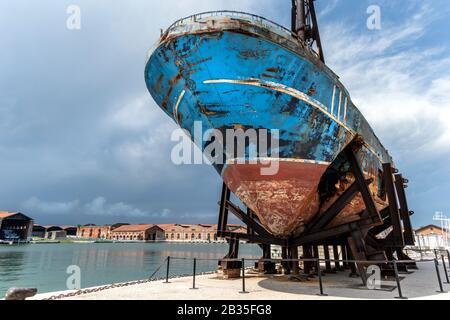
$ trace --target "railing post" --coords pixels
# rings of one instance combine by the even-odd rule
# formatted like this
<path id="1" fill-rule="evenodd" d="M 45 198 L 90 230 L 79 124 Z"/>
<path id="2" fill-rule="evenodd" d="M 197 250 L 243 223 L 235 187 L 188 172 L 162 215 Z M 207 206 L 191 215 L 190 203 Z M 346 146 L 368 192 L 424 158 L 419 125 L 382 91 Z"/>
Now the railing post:
<path id="1" fill-rule="evenodd" d="M 320 293 L 317 295 L 322 296 L 328 296 L 328 295 L 324 293 L 322 279 L 322 274 L 320 264 L 320 260 L 318 257 L 316 260 L 317 271 L 319 279 L 319 285 Z"/>
<path id="2" fill-rule="evenodd" d="M 245 269 L 245 258 L 242 258 L 242 291 L 239 293 L 244 294 L 250 293 L 246 291 L 246 284 L 245 280 L 246 282 Z"/>
<path id="3" fill-rule="evenodd" d="M 450 252 L 448 249 L 447 252 L 447 256 L 449 263 L 449 269 L 450 267 Z"/>
<path id="4" fill-rule="evenodd" d="M 441 255 L 443 265 L 444 273 L 446 277 L 446 283 L 449 284 L 450 284 L 449 277 L 447 270 L 447 269 L 445 261 L 444 255 Z"/>
<path id="5" fill-rule="evenodd" d="M 399 295 L 399 296 L 394 298 L 399 299 L 409 299 L 406 297 L 404 297 L 402 293 L 400 281 L 398 272 L 397 261 L 394 260 L 393 262 L 397 287 Z"/>
<path id="6" fill-rule="evenodd" d="M 165 283 L 169 283 L 169 278 L 170 262 L 170 256 L 168 256 L 167 259 L 166 274 L 166 279 Z"/>
<path id="7" fill-rule="evenodd" d="M 437 259 L 434 259 L 435 267 L 438 280 L 440 289 L 440 291 L 436 291 L 440 293 L 445 293 L 441 279 L 439 270 L 438 263 Z"/>
<path id="8" fill-rule="evenodd" d="M 197 289 L 195 285 L 196 283 L 196 263 L 197 259 L 195 257 L 193 260 L 193 285 L 191 289 Z"/>

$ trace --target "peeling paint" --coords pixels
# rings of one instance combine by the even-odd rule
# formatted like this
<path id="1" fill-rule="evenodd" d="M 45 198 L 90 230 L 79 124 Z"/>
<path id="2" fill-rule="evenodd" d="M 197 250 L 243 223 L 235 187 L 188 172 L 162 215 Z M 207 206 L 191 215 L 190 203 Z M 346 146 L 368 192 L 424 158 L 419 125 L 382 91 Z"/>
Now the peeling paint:
<path id="1" fill-rule="evenodd" d="M 375 177 L 384 163 L 393 161 L 361 113 L 352 102 L 349 94 L 336 75 L 322 63 L 315 53 L 286 29 L 266 20 L 243 15 L 223 16 L 211 14 L 189 17 L 174 24 L 163 35 L 158 46 L 150 56 L 146 67 L 145 76 L 148 89 L 159 106 L 183 128 L 192 132 L 193 121 L 201 121 L 205 131 L 209 129 L 259 129 L 280 129 L 278 155 L 284 164 L 281 172 L 277 176 L 266 178 L 256 175 L 248 179 L 248 172 L 254 172 L 258 167 L 237 168 L 232 164 L 214 166 L 229 187 L 250 208 L 256 213 L 265 227 L 276 235 L 285 236 L 300 232 L 314 216 L 323 212 L 330 203 L 351 184 L 351 178 L 346 175 L 347 166 L 340 152 L 354 139 L 360 136 L 362 146 L 357 154 L 368 177 Z M 333 224 L 358 218 L 361 198 L 356 197 Z M 387 204 L 376 197 L 378 186 L 375 182 L 369 185 L 380 207 Z M 248 151 L 255 146 L 247 146 L 246 157 L 250 157 Z M 289 172 L 290 176 L 285 178 L 285 172 Z M 198 147 L 205 149 L 206 143 Z"/>

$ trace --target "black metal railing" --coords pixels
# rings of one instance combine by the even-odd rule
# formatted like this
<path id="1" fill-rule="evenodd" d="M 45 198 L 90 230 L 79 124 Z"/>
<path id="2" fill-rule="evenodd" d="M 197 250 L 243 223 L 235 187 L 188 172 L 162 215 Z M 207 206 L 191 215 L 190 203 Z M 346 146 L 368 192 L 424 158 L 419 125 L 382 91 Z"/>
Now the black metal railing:
<path id="1" fill-rule="evenodd" d="M 398 265 L 410 265 L 416 263 L 427 263 L 434 262 L 438 289 L 437 293 L 445 293 L 444 287 L 439 266 L 439 259 L 436 257 L 432 259 L 410 260 L 362 260 L 340 259 L 323 259 L 319 258 L 297 259 L 268 259 L 252 258 L 230 259 L 220 259 L 221 262 L 242 262 L 241 273 L 242 287 L 240 293 L 245 294 L 251 293 L 247 290 L 246 283 L 247 279 L 246 272 L 246 262 L 272 262 L 281 264 L 286 263 L 303 263 L 308 262 L 315 263 L 318 280 L 318 295 L 322 296 L 326 296 L 324 284 L 323 285 L 322 272 L 323 274 L 321 263 L 331 263 L 345 265 L 355 264 L 355 268 L 358 264 L 367 265 L 391 265 L 394 273 L 398 295 L 394 298 L 401 299 L 408 299 L 404 294 L 401 284 Z M 169 283 L 171 263 L 175 260 L 180 260 L 192 262 L 192 274 L 188 275 L 176 275 L 177 278 L 188 276 L 192 277 L 192 289 L 199 289 L 196 286 L 196 277 L 199 275 L 214 274 L 215 271 L 199 273 L 197 269 L 197 265 L 199 261 L 217 261 L 219 259 L 167 257 L 166 262 L 166 274 L 165 283 Z M 450 284 L 448 272 L 444 254 L 441 254 L 442 266 L 446 281 L 445 284 Z M 450 252 L 444 251 L 448 254 Z"/>

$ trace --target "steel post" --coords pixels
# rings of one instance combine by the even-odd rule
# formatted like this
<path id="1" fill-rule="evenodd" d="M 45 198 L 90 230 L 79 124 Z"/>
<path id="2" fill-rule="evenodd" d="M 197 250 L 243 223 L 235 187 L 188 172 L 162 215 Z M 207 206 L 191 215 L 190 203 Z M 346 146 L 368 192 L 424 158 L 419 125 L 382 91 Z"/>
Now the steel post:
<path id="1" fill-rule="evenodd" d="M 250 293 L 246 291 L 246 284 L 245 267 L 245 258 L 242 258 L 242 291 L 239 293 L 244 294 Z"/>
<path id="2" fill-rule="evenodd" d="M 324 293 L 322 279 L 322 275 L 320 263 L 320 259 L 318 258 L 317 257 L 316 262 L 317 272 L 319 280 L 319 285 L 320 293 L 317 295 L 322 296 L 326 296 L 328 295 Z"/>
<path id="3" fill-rule="evenodd" d="M 169 278 L 170 262 L 170 256 L 168 256 L 167 259 L 166 274 L 166 279 L 165 283 L 169 283 Z"/>
<path id="4" fill-rule="evenodd" d="M 449 269 L 450 267 L 450 252 L 448 249 L 447 252 L 447 256 L 449 263 Z"/>
<path id="5" fill-rule="evenodd" d="M 400 281 L 398 271 L 397 262 L 395 261 L 393 261 L 394 271 L 395 271 L 395 275 L 397 286 L 398 291 L 399 295 L 400 296 L 394 298 L 401 299 L 407 299 L 407 297 L 404 297 L 402 293 Z"/>
<path id="6" fill-rule="evenodd" d="M 194 258 L 193 263 L 193 285 L 191 289 L 197 289 L 196 286 L 196 262 L 197 260 L 198 259 Z"/>
<path id="7" fill-rule="evenodd" d="M 443 265 L 444 273 L 446 277 L 446 283 L 449 284 L 450 284 L 449 277 L 445 261 L 444 255 L 441 255 Z"/>
<path id="8" fill-rule="evenodd" d="M 435 267 L 438 280 L 439 284 L 440 291 L 436 291 L 440 293 L 445 293 L 445 291 L 444 291 L 442 282 L 439 270 L 438 263 L 437 259 L 434 259 Z"/>

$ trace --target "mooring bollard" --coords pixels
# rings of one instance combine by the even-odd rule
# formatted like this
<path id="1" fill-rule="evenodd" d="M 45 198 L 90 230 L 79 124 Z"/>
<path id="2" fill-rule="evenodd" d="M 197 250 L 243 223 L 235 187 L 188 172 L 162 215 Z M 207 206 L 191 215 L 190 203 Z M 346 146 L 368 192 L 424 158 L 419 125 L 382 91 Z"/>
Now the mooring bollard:
<path id="1" fill-rule="evenodd" d="M 194 257 L 193 264 L 193 285 L 191 289 L 197 289 L 195 285 L 196 284 L 195 280 L 196 282 L 196 263 L 197 259 L 195 258 Z"/>
<path id="2" fill-rule="evenodd" d="M 246 282 L 245 269 L 245 258 L 242 258 L 242 291 L 239 293 L 244 294 L 250 293 L 246 291 L 246 285 L 245 280 Z"/>
<path id="3" fill-rule="evenodd" d="M 399 295 L 400 296 L 394 298 L 398 299 L 409 299 L 406 297 L 404 297 L 402 293 L 400 281 L 398 271 L 397 261 L 393 261 L 395 275 L 397 286 L 398 291 Z"/>
<path id="4" fill-rule="evenodd" d="M 444 255 L 441 255 L 443 265 L 444 273 L 446 277 L 446 283 L 448 284 L 450 283 L 449 279 L 449 275 L 448 274 L 446 265 Z"/>
<path id="5" fill-rule="evenodd" d="M 6 292 L 5 296 L 5 300 L 26 300 L 26 298 L 32 297 L 36 295 L 38 291 L 37 288 L 11 288 Z"/>
<path id="6" fill-rule="evenodd" d="M 326 296 L 328 295 L 324 293 L 322 279 L 322 274 L 320 264 L 320 260 L 318 259 L 316 259 L 317 273 L 318 273 L 319 281 L 319 285 L 320 293 L 317 295 L 322 296 Z"/>
<path id="7" fill-rule="evenodd" d="M 170 262 L 170 256 L 167 257 L 166 273 L 166 279 L 165 283 L 169 283 L 169 278 Z"/>
<path id="8" fill-rule="evenodd" d="M 439 270 L 438 263 L 437 259 L 434 259 L 435 267 L 438 280 L 439 283 L 440 291 L 436 291 L 440 293 L 445 293 L 441 279 L 440 273 Z"/>

